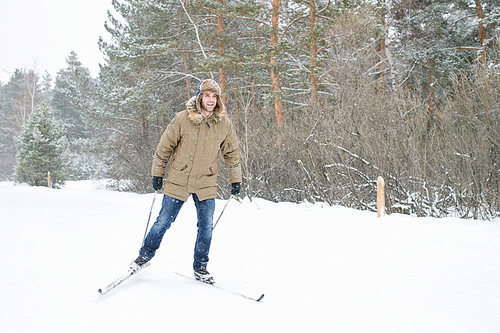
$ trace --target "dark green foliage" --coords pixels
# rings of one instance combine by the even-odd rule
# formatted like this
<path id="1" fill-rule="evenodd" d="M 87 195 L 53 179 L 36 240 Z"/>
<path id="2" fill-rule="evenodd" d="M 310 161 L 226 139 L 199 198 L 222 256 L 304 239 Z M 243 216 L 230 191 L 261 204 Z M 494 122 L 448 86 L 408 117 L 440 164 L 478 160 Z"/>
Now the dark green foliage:
<path id="1" fill-rule="evenodd" d="M 90 135 L 90 130 L 84 123 L 80 112 L 71 104 L 70 99 L 86 100 L 87 97 L 80 87 L 77 80 L 77 76 L 82 77 L 90 77 L 90 73 L 88 69 L 82 66 L 75 52 L 71 52 L 66 59 L 68 67 L 59 71 L 56 76 L 55 85 L 50 101 L 50 105 L 54 111 L 54 116 L 58 119 L 62 120 L 67 130 L 67 137 L 70 141 L 75 139 L 88 138 Z"/>
<path id="2" fill-rule="evenodd" d="M 30 116 L 21 134 L 18 139 L 19 151 L 16 157 L 17 163 L 15 170 L 15 178 L 17 182 L 25 182 L 33 186 L 38 186 L 47 185 L 48 172 L 51 175 L 52 187 L 59 187 L 63 185 L 67 179 L 69 174 L 70 161 L 67 152 L 68 143 L 67 142 L 65 129 L 60 122 L 55 119 L 52 111 L 47 103 L 43 102 L 38 105 Z"/>
<path id="3" fill-rule="evenodd" d="M 7 84 L 0 86 L 0 179 L 10 179 L 12 175 L 15 162 L 15 157 L 18 150 L 15 143 L 15 139 L 20 133 L 34 107 L 42 98 L 42 93 L 38 76 L 33 70 L 21 70 L 17 69 L 12 76 Z"/>

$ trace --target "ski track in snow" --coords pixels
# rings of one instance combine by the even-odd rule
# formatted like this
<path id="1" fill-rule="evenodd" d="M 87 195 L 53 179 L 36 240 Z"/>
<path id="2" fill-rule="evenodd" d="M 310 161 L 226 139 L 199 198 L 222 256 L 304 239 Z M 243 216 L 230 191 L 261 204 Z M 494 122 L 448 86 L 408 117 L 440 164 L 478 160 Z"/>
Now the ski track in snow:
<path id="1" fill-rule="evenodd" d="M 107 191 L 96 181 L 69 182 L 62 190 L 0 182 L 0 322 L 0 332 L 134 332 L 151 330 L 177 332 L 416 332 L 500 332 L 500 219 L 490 221 L 420 218 L 397 214 L 377 218 L 375 213 L 322 204 L 273 203 L 262 199 L 231 201 L 214 232 L 208 269 L 220 286 L 253 297 L 266 293 L 263 301 L 257 303 L 180 276 L 174 272 L 190 276 L 196 229 L 196 214 L 191 198 L 183 207 L 176 221 L 167 233 L 151 265 L 103 297 L 97 291 L 125 273 L 141 245 L 153 196 Z M 161 196 L 157 196 L 150 224 L 154 222 L 161 205 Z M 226 202 L 217 200 L 216 218 Z"/>

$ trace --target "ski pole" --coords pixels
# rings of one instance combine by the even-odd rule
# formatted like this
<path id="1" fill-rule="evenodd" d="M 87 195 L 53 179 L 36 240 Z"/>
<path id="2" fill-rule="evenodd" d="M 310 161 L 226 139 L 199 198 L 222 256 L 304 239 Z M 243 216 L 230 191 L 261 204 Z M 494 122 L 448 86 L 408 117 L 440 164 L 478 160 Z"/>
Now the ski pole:
<path id="1" fill-rule="evenodd" d="M 228 205 L 230 201 L 233 197 L 233 195 L 231 194 L 225 205 L 222 210 L 213 228 L 214 230 L 219 221 L 221 217 L 224 212 L 225 209 Z"/>
<path id="2" fill-rule="evenodd" d="M 144 235 L 143 240 L 142 246 L 144 246 L 145 241 L 147 233 L 149 226 L 151 216 L 155 200 L 156 194 L 157 193 L 155 190 L 154 194 L 153 199 L 149 213 L 147 224 Z"/>

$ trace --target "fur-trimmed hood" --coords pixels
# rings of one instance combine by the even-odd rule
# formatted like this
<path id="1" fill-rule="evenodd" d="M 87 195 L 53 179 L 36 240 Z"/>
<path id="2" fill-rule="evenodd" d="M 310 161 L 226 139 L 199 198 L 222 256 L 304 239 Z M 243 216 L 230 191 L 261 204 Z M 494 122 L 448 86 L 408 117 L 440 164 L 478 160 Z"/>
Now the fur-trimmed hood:
<path id="1" fill-rule="evenodd" d="M 204 91 L 209 91 L 215 93 L 217 97 L 217 104 L 212 114 L 209 118 L 213 116 L 216 122 L 219 122 L 221 118 L 225 116 L 225 107 L 220 97 L 221 91 L 219 85 L 213 80 L 209 79 L 200 82 L 197 90 L 196 95 L 189 99 L 186 103 L 186 109 L 189 115 L 189 119 L 195 123 L 199 124 L 204 122 L 205 117 L 201 113 L 201 96 Z"/>

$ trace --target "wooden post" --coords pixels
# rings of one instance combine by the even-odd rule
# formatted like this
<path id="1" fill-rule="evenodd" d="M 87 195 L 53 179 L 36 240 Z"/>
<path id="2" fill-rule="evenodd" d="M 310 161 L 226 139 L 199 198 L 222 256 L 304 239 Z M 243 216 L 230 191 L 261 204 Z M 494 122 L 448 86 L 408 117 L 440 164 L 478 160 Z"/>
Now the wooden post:
<path id="1" fill-rule="evenodd" d="M 51 176 L 50 171 L 48 172 L 47 181 L 48 187 L 51 188 Z"/>
<path id="2" fill-rule="evenodd" d="M 377 217 L 381 217 L 379 216 L 385 215 L 385 197 L 384 188 L 385 184 L 383 178 L 379 176 L 378 178 L 377 185 Z"/>

